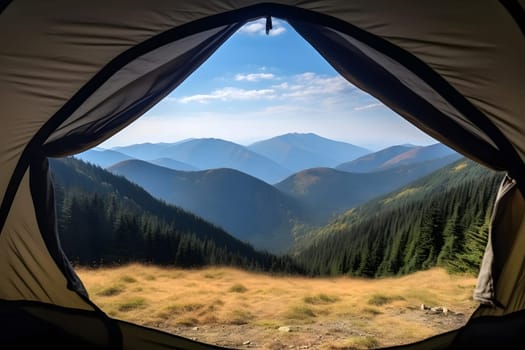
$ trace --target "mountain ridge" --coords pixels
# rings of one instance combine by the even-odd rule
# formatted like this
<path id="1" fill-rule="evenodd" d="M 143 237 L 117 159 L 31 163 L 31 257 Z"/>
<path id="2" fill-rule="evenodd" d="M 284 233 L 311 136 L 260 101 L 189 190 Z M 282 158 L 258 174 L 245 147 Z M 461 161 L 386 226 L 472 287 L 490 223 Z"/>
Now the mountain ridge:
<path id="1" fill-rule="evenodd" d="M 128 160 L 116 164 L 107 169 L 111 172 L 125 177 L 141 186 L 153 195 L 168 202 L 179 206 L 221 227 L 243 241 L 247 241 L 258 248 L 281 253 L 292 245 L 292 238 L 289 233 L 291 226 L 291 220 L 302 215 L 300 205 L 293 199 L 282 193 L 272 186 L 263 181 L 234 169 L 226 168 L 220 168 L 189 172 L 177 171 L 162 167 L 140 160 Z"/>
<path id="2" fill-rule="evenodd" d="M 457 154 L 455 151 L 440 143 L 436 143 L 431 145 L 425 146 L 395 145 L 366 155 L 349 162 L 342 163 L 336 166 L 335 169 L 351 172 L 364 172 L 362 173 L 384 170 L 398 166 L 412 164 L 440 158 L 446 157 L 452 154 Z M 458 154 L 458 159 L 461 156 Z"/>

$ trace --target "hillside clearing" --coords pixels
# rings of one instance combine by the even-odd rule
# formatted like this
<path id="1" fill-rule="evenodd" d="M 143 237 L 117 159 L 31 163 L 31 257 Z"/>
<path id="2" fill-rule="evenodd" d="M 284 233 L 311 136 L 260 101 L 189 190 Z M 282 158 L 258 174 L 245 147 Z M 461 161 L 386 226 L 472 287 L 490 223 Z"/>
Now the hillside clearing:
<path id="1" fill-rule="evenodd" d="M 475 277 L 462 275 L 449 275 L 446 271 L 436 268 L 402 277 L 371 280 L 345 277 L 329 278 L 311 278 L 267 275 L 220 267 L 188 270 L 132 264 L 120 267 L 95 269 L 77 268 L 77 272 L 85 284 L 92 300 L 110 316 L 209 343 L 232 348 L 283 349 L 351 349 L 372 348 L 407 343 L 457 328 L 464 324 L 477 305 L 472 299 Z M 421 309 L 421 304 L 431 307 L 447 307 L 448 314 Z"/>

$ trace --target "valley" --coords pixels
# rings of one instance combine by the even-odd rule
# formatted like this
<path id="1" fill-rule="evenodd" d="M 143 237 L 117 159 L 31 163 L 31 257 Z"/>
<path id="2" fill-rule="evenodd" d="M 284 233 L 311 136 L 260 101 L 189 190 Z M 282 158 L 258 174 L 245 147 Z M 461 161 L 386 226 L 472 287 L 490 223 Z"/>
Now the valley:
<path id="1" fill-rule="evenodd" d="M 220 139 L 189 139 L 171 143 L 150 143 L 116 147 L 110 150 L 92 149 L 75 157 L 102 167 L 115 174 L 123 176 L 140 186 L 157 198 L 195 214 L 259 249 L 279 254 L 285 253 L 294 246 L 297 234 L 302 235 L 303 228 L 321 227 L 345 211 L 397 189 L 461 158 L 461 156 L 442 144 L 423 146 L 408 145 L 394 146 L 375 152 L 344 142 L 328 139 L 315 134 L 291 133 L 256 142 L 247 146 Z"/>

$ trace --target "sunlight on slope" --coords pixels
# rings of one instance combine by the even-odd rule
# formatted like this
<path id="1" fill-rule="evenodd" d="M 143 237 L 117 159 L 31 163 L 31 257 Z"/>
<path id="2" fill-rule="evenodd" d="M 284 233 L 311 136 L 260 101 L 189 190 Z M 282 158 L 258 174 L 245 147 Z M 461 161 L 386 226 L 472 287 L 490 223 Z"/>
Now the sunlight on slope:
<path id="1" fill-rule="evenodd" d="M 465 162 L 463 162 L 459 163 L 459 164 L 455 166 L 453 170 L 456 172 L 460 171 L 468 166 L 469 165 Z"/>
<path id="2" fill-rule="evenodd" d="M 417 191 L 421 189 L 417 187 L 415 188 L 407 188 L 404 190 L 397 193 L 393 196 L 391 196 L 387 198 L 383 201 L 383 204 L 388 204 L 394 201 L 404 197 L 409 196 L 412 194 L 417 192 Z"/>

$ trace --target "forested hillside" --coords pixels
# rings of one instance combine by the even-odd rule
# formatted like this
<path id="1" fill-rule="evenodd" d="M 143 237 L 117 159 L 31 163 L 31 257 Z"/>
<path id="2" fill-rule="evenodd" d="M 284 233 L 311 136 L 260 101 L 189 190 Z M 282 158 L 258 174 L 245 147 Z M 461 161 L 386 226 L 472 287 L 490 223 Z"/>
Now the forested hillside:
<path id="1" fill-rule="evenodd" d="M 288 257 L 277 257 L 273 255 L 256 251 L 253 247 L 234 238 L 219 228 L 189 213 L 154 198 L 141 188 L 122 177 L 116 176 L 100 168 L 73 158 L 51 159 L 51 167 L 55 185 L 59 233 L 63 249 L 74 263 L 82 265 L 101 265 L 134 261 L 185 267 L 195 267 L 209 265 L 227 265 L 259 270 L 292 272 L 298 270 Z"/>
<path id="2" fill-rule="evenodd" d="M 385 170 L 366 173 L 351 173 L 330 168 L 318 168 L 308 169 L 295 174 L 274 186 L 279 190 L 302 204 L 304 212 L 304 222 L 311 225 L 325 225 L 331 219 L 349 209 L 362 204 L 379 196 L 385 195 L 429 174 L 457 160 L 457 155 L 453 154 L 445 157 L 415 163 L 402 165 Z"/>
<path id="3" fill-rule="evenodd" d="M 496 191 L 503 175 L 488 170 L 468 160 L 463 159 L 405 187 L 398 191 L 348 211 L 326 226 L 311 233 L 305 241 L 310 242 L 297 253 L 297 259 L 311 275 L 327 275 L 346 274 L 373 277 L 404 274 L 438 265 L 453 271 L 476 272 L 480 262 L 486 243 L 489 222 Z"/>

